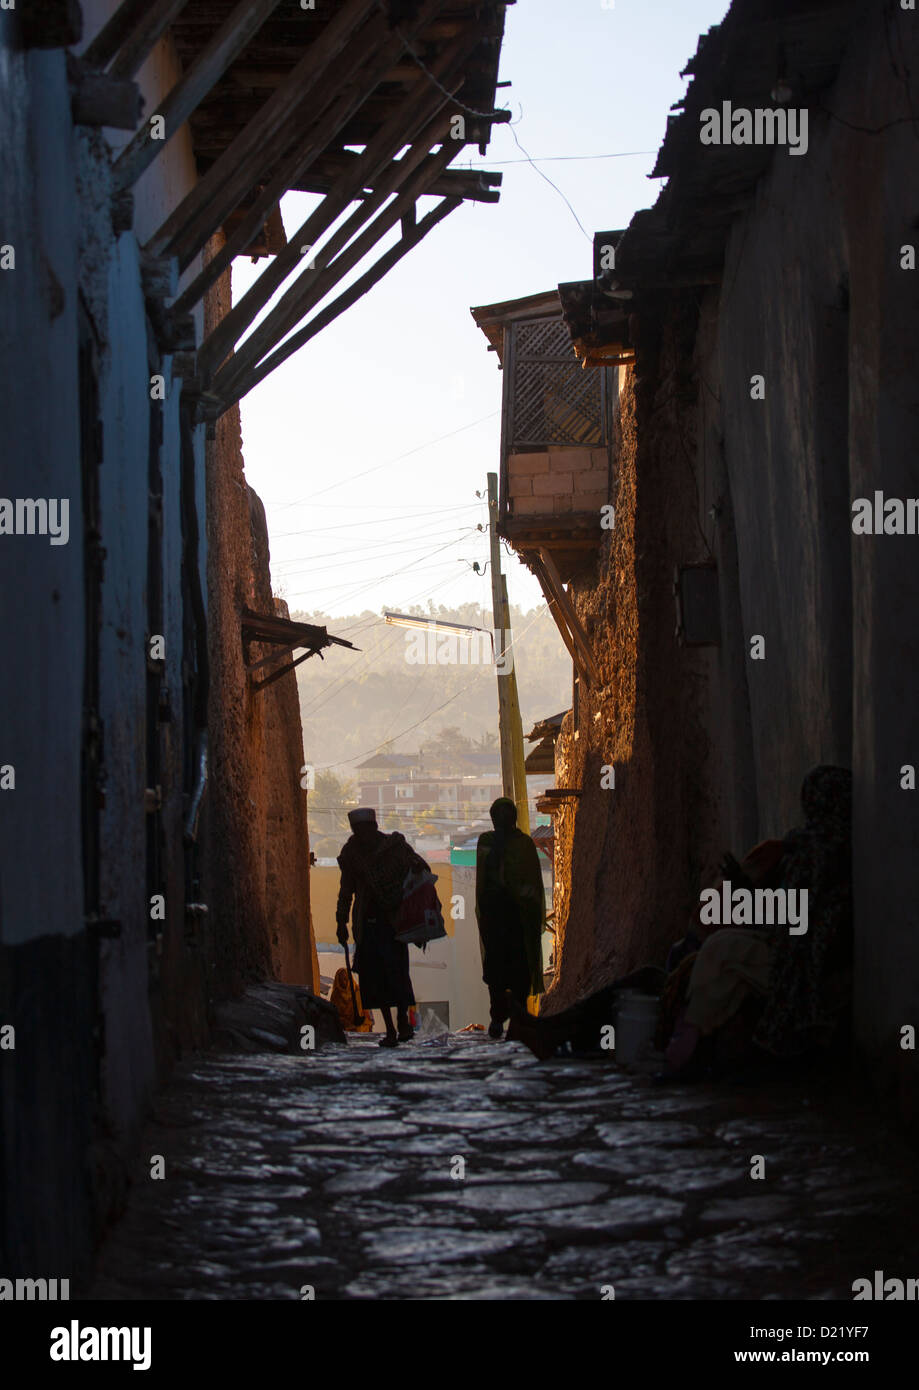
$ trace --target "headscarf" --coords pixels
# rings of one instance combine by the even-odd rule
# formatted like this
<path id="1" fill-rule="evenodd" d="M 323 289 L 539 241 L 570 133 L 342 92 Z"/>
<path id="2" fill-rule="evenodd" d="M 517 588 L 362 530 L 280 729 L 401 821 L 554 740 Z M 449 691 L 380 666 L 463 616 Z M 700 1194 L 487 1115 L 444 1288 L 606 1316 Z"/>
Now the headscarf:
<path id="1" fill-rule="evenodd" d="M 509 797 L 500 797 L 493 802 L 490 808 L 490 814 L 494 828 L 493 837 L 493 849 L 489 857 L 489 877 L 498 877 L 504 859 L 508 838 L 517 830 L 517 807 Z"/>
<path id="2" fill-rule="evenodd" d="M 805 824 L 788 832 L 780 875 L 781 888 L 808 892 L 808 931 L 802 936 L 777 934 L 767 1004 L 754 1036 L 756 1043 L 777 1056 L 792 1057 L 830 1041 L 847 1000 L 844 992 L 834 997 L 833 986 L 849 967 L 852 917 L 851 886 L 852 773 L 844 768 L 819 764 L 803 780 L 801 798 Z"/>

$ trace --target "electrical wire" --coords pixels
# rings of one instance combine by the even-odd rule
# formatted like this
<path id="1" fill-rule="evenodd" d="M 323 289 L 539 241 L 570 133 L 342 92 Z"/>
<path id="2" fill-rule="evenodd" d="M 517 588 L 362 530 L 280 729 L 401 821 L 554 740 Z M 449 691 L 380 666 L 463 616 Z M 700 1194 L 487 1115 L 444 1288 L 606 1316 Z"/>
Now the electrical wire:
<path id="1" fill-rule="evenodd" d="M 492 168 L 527 163 L 561 162 L 602 160 L 654 155 L 658 154 L 657 150 L 618 152 L 589 155 L 571 155 L 527 157 L 523 159 L 490 160 L 486 163 L 477 164 L 471 163 L 454 165 L 458 169 L 469 169 L 487 171 Z"/>
<path id="2" fill-rule="evenodd" d="M 521 144 L 515 130 L 512 125 L 511 133 L 517 145 L 535 171 L 555 190 L 565 203 L 582 233 L 592 245 L 593 238 L 583 225 L 569 200 L 559 187 L 541 170 Z"/>
<path id="3" fill-rule="evenodd" d="M 417 728 L 452 703 L 480 680 L 493 669 L 489 667 L 431 712 L 392 738 L 384 739 L 383 742 L 395 742 Z M 326 771 L 332 768 L 343 766 L 364 758 L 378 751 L 382 744 L 378 743 L 374 748 L 337 762 L 316 766 L 315 771 Z M 548 612 L 548 605 L 544 605 L 537 609 L 533 617 L 523 630 L 509 645 L 508 650 L 512 650 L 515 645 L 536 622 Z"/>
<path id="4" fill-rule="evenodd" d="M 310 502 L 332 490 L 364 477 L 383 468 L 388 467 L 469 429 L 473 428 L 497 416 L 500 412 L 496 410 L 487 415 L 436 438 L 428 441 L 393 458 L 386 460 L 367 469 L 340 480 L 306 497 L 284 504 L 279 504 L 275 509 L 280 510 Z"/>

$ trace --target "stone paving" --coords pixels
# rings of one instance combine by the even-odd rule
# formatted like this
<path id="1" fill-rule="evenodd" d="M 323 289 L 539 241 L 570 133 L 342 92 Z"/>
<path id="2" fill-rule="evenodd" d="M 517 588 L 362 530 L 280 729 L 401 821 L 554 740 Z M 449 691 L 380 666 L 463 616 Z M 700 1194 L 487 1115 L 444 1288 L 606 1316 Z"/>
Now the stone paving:
<path id="1" fill-rule="evenodd" d="M 902 1278 L 919 1276 L 911 1155 L 841 1088 L 788 1084 L 763 1088 L 654 1087 L 646 1076 L 625 1073 L 606 1055 L 538 1061 L 521 1045 L 456 1034 L 386 1050 L 368 1036 L 299 1056 L 204 1054 L 185 1064 L 157 1102 L 125 1215 L 102 1250 L 92 1299 L 299 1299 L 308 1285 L 319 1299 L 600 1299 L 612 1284 L 615 1299 L 852 1299 L 852 1281 L 879 1269 Z M 149 1156 L 165 1159 L 165 1179 L 150 1178 Z M 765 1159 L 765 1178 L 750 1177 L 755 1154 Z"/>

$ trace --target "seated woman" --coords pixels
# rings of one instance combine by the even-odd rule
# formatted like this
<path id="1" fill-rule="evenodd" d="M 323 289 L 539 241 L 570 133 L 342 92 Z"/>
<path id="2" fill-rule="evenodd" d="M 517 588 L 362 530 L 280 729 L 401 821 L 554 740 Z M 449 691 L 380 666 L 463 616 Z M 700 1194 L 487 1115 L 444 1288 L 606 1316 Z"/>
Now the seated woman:
<path id="1" fill-rule="evenodd" d="M 813 1054 L 836 1043 L 846 1022 L 851 992 L 852 913 L 851 906 L 851 772 L 822 764 L 806 774 L 801 793 L 804 824 L 784 837 L 781 859 L 769 875 L 769 886 L 808 892 L 807 931 L 793 936 L 785 926 L 729 927 L 714 932 L 685 966 L 685 1001 L 666 1051 L 670 1076 L 685 1075 L 698 1060 L 700 1044 L 732 1043 L 727 1055 L 791 1059 Z"/>

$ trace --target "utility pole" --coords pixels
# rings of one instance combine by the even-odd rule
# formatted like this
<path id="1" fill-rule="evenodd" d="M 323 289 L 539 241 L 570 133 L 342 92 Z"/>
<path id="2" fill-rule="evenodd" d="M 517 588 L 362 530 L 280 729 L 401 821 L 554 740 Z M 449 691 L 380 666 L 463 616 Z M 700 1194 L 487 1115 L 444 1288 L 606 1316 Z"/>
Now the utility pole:
<path id="1" fill-rule="evenodd" d="M 512 651 L 510 672 L 506 667 L 508 641 L 510 634 L 510 615 L 505 578 L 501 570 L 500 544 L 498 534 L 498 479 L 496 473 L 488 473 L 488 491 L 491 573 L 499 711 L 499 726 L 503 795 L 515 802 L 518 812 L 518 827 L 529 834 L 529 821 L 521 719 Z"/>
<path id="2" fill-rule="evenodd" d="M 498 691 L 500 748 L 503 795 L 515 801 L 513 755 L 510 728 L 508 693 L 504 676 L 505 638 L 500 546 L 497 528 L 498 514 L 498 481 L 496 473 L 489 473 L 487 478 L 488 490 L 490 553 L 494 640 Z"/>
<path id="3" fill-rule="evenodd" d="M 518 812 L 517 825 L 528 836 L 530 829 L 523 739 L 516 673 L 516 665 L 513 655 L 513 644 L 511 640 L 511 667 L 502 678 L 507 688 L 508 713 L 510 727 L 515 789 L 515 800 Z M 511 639 L 511 618 L 507 590 L 506 577 L 502 574 L 501 579 L 504 621 L 505 640 Z"/>

